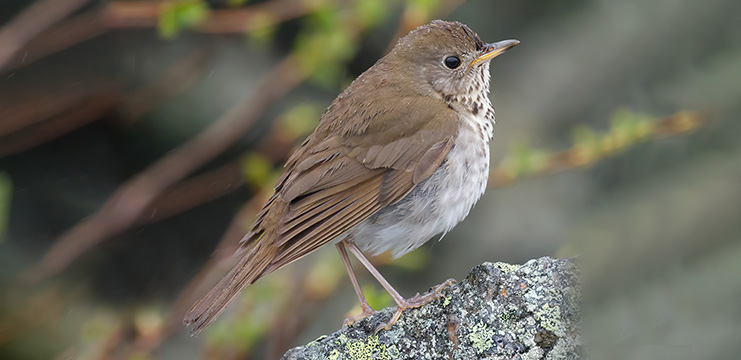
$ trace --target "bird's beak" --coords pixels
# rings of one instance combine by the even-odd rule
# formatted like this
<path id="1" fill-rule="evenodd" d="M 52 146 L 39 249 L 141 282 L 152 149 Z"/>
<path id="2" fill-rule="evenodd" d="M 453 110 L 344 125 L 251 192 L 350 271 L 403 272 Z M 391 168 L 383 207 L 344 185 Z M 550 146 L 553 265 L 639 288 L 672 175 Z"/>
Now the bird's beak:
<path id="1" fill-rule="evenodd" d="M 482 55 L 474 60 L 468 67 L 469 68 L 476 64 L 485 62 L 490 60 L 500 55 L 520 43 L 518 40 L 505 40 L 494 43 L 488 44 L 486 46 L 486 52 Z"/>

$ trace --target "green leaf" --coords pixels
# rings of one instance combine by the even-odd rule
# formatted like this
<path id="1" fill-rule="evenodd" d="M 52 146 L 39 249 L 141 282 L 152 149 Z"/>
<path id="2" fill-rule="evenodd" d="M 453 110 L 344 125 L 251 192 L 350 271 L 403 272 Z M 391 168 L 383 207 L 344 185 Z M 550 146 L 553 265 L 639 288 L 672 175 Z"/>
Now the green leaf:
<path id="1" fill-rule="evenodd" d="M 369 305 L 374 309 L 382 309 L 389 306 L 393 305 L 393 300 L 389 293 L 383 289 L 379 289 L 372 285 L 364 285 L 361 289 Z"/>
<path id="2" fill-rule="evenodd" d="M 242 6 L 246 4 L 249 0 L 228 0 L 227 3 L 228 6 L 233 8 L 237 8 Z"/>
<path id="3" fill-rule="evenodd" d="M 251 45 L 256 46 L 265 46 L 270 44 L 274 38 L 277 28 L 276 20 L 273 15 L 266 12 L 260 12 L 253 16 L 247 28 L 247 36 Z"/>
<path id="4" fill-rule="evenodd" d="M 612 116 L 610 120 L 611 128 L 604 137 L 602 143 L 602 149 L 606 152 L 614 152 L 628 147 L 639 141 L 644 140 L 650 133 L 650 125 L 652 121 L 651 117 L 644 114 L 632 112 L 626 109 L 618 109 Z"/>
<path id="5" fill-rule="evenodd" d="M 340 26 L 340 21 L 339 19 L 340 13 L 338 8 L 332 4 L 324 4 L 324 5 L 315 7 L 315 9 L 311 14 L 309 18 L 309 26 L 315 30 L 325 32 L 338 30 Z"/>
<path id="6" fill-rule="evenodd" d="M 302 137 L 312 132 L 316 126 L 323 110 L 322 106 L 315 103 L 307 102 L 296 105 L 281 116 L 279 121 L 282 128 L 281 130 L 285 132 L 290 136 L 296 138 Z"/>
<path id="7" fill-rule="evenodd" d="M 417 6 L 423 9 L 430 11 L 434 10 L 440 4 L 440 0 L 409 0 L 407 1 L 409 5 Z"/>
<path id="8" fill-rule="evenodd" d="M 512 152 L 518 174 L 528 174 L 531 170 L 530 161 L 529 161 L 533 150 L 530 146 L 529 141 L 525 140 L 521 140 L 514 143 Z"/>
<path id="9" fill-rule="evenodd" d="M 178 26 L 176 16 L 174 12 L 170 11 L 163 11 L 159 16 L 157 29 L 161 37 L 166 38 L 171 38 L 175 36 L 178 32 Z"/>
<path id="10" fill-rule="evenodd" d="M 588 145 L 594 144 L 597 140 L 597 137 L 593 131 L 589 127 L 582 125 L 578 125 L 573 131 L 573 140 L 575 144 Z"/>
<path id="11" fill-rule="evenodd" d="M 384 20 L 388 13 L 387 9 L 391 9 L 391 4 L 386 0 L 358 0 L 355 11 L 357 12 L 355 16 L 363 27 L 372 27 L 380 23 Z"/>
<path id="12" fill-rule="evenodd" d="M 271 179 L 273 164 L 262 155 L 256 152 L 248 152 L 240 159 L 243 176 L 247 184 L 254 189 L 259 189 Z"/>
<path id="13" fill-rule="evenodd" d="M 336 88 L 341 82 L 346 71 L 345 66 L 356 52 L 358 46 L 353 36 L 356 24 L 349 23 L 342 16 L 348 14 L 337 10 L 334 6 L 326 6 L 317 9 L 307 20 L 305 29 L 298 35 L 295 46 L 295 54 L 300 68 L 311 80 L 320 85 L 330 88 Z"/>
<path id="14" fill-rule="evenodd" d="M 408 0 L 407 11 L 409 13 L 414 14 L 413 17 L 418 19 L 425 20 L 429 19 L 432 14 L 437 10 L 440 4 L 440 0 Z"/>
<path id="15" fill-rule="evenodd" d="M 548 165 L 549 153 L 543 150 L 531 147 L 528 139 L 520 139 L 513 142 L 507 155 L 503 160 L 500 168 L 505 170 L 510 176 L 515 177 L 537 173 L 545 169 Z"/>
<path id="16" fill-rule="evenodd" d="M 311 79 L 321 85 L 330 86 L 336 86 L 341 79 L 345 71 L 345 64 L 356 52 L 357 46 L 346 31 L 339 30 L 337 31 L 324 31 L 308 33 L 303 36 L 298 36 L 296 48 L 296 53 L 299 64 L 304 72 L 309 75 Z"/>
<path id="17" fill-rule="evenodd" d="M 160 14 L 158 21 L 158 31 L 161 37 L 166 38 L 171 38 L 178 34 L 181 29 L 193 27 L 207 18 L 209 10 L 208 4 L 201 0 L 182 0 L 163 5 L 163 9 Z"/>

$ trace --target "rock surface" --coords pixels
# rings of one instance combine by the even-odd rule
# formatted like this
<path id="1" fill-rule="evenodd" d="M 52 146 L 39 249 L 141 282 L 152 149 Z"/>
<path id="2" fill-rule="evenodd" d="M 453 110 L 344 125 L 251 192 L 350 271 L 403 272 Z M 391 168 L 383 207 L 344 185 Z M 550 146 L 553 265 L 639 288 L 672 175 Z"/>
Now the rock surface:
<path id="1" fill-rule="evenodd" d="M 392 329 L 374 334 L 375 327 L 388 320 L 395 309 L 387 308 L 346 328 L 302 346 L 291 349 L 284 355 L 283 359 L 492 359 L 581 359 L 581 347 L 579 330 L 580 298 L 578 269 L 573 259 L 539 258 L 520 266 L 501 263 L 485 263 L 472 269 L 466 279 L 443 290 L 440 298 L 420 308 L 407 310 Z"/>

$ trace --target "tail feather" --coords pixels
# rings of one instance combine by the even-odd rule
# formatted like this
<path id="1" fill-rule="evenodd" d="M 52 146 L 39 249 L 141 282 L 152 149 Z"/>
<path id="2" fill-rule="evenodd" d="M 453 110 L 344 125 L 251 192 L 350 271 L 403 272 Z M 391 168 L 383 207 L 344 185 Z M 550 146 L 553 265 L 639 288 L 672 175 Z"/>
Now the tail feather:
<path id="1" fill-rule="evenodd" d="M 187 326 L 192 326 L 191 335 L 197 335 L 212 323 L 215 319 L 239 293 L 243 288 L 273 271 L 265 269 L 270 265 L 277 255 L 278 249 L 271 246 L 262 246 L 258 243 L 252 246 L 240 259 L 237 265 L 212 289 L 192 306 L 185 316 L 183 322 Z"/>

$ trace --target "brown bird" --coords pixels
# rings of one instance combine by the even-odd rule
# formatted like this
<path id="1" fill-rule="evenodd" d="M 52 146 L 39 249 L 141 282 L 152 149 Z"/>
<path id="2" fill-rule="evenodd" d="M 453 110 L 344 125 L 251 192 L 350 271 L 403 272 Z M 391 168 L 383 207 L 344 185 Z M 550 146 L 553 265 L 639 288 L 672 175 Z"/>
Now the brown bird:
<path id="1" fill-rule="evenodd" d="M 259 213 L 237 252 L 241 259 L 222 280 L 190 309 L 184 319 L 185 325 L 193 325 L 192 333 L 197 334 L 210 324 L 245 286 L 327 244 L 336 244 L 363 309 L 363 314 L 345 321 L 351 322 L 374 313 L 364 298 L 353 272 L 346 250 L 350 250 L 392 296 L 398 307 L 394 316 L 378 329 L 390 329 L 405 309 L 420 306 L 436 298 L 440 290 L 453 281 L 449 280 L 424 294 L 406 300 L 387 282 L 364 255 L 362 251 L 378 254 L 387 251 L 398 257 L 420 246 L 436 234 L 446 233 L 465 217 L 485 190 L 489 171 L 489 142 L 494 122 L 494 110 L 489 99 L 489 61 L 519 43 L 516 39 L 486 44 L 465 24 L 437 20 L 418 28 L 399 40 L 391 52 L 358 77 L 327 109 L 316 128 L 286 162 L 284 172 L 274 189 L 274 193 Z"/>

